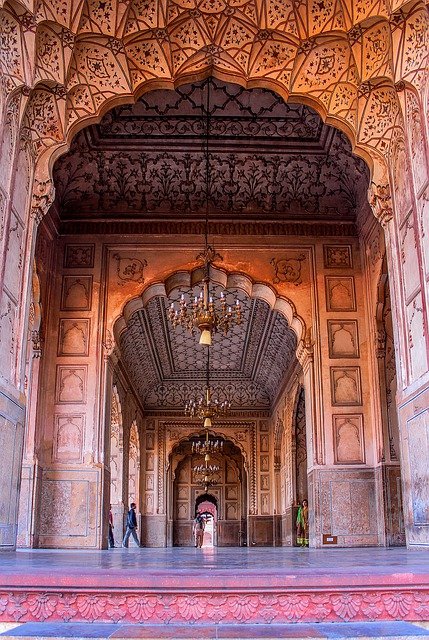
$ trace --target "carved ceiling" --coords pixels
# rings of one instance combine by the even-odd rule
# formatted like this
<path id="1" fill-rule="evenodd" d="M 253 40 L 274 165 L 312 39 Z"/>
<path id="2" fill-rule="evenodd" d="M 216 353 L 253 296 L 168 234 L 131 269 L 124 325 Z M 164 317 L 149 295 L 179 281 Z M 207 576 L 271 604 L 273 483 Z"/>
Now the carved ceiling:
<path id="1" fill-rule="evenodd" d="M 227 335 L 216 334 L 210 351 L 209 374 L 211 388 L 220 401 L 227 400 L 235 410 L 268 410 L 272 405 L 289 370 L 295 361 L 296 338 L 283 315 L 270 310 L 269 305 L 261 300 L 251 299 L 239 290 L 227 290 L 227 300 L 231 303 L 238 298 L 243 308 L 243 321 L 241 325 L 233 327 Z M 167 318 L 168 308 L 172 301 L 177 303 L 182 293 L 190 300 L 192 293 L 188 290 L 177 289 L 171 293 L 169 298 L 156 297 L 151 299 L 144 309 L 133 314 L 120 338 L 121 359 L 138 394 L 147 410 L 182 410 L 188 397 L 203 394 L 206 383 L 207 348 L 198 344 L 198 338 L 180 327 L 172 329 Z M 218 300 L 221 289 L 217 284 L 212 290 Z M 198 293 L 198 287 L 194 287 L 194 295 Z"/>
<path id="2" fill-rule="evenodd" d="M 95 121 L 110 108 L 155 88 L 168 88 L 211 75 L 245 86 L 275 89 L 283 97 L 306 102 L 350 136 L 358 152 L 366 157 L 382 177 L 396 137 L 404 130 L 399 94 L 407 85 L 423 100 L 427 87 L 429 19 L 425 0 L 198 0 L 9 0 L 0 11 L 0 86 L 3 102 L 32 148 L 33 158 L 39 160 L 38 181 L 50 179 L 50 156 L 57 147 L 63 147 L 85 123 Z"/>
<path id="3" fill-rule="evenodd" d="M 280 219 L 286 217 L 324 220 L 353 219 L 356 210 L 368 205 L 366 197 L 370 174 L 363 160 L 352 155 L 350 144 L 343 133 L 325 124 L 312 109 L 303 105 L 289 104 L 273 92 L 263 89 L 248 90 L 210 78 L 204 81 L 182 86 L 175 91 L 159 90 L 148 93 L 133 105 L 117 107 L 103 117 L 100 123 L 81 131 L 72 144 L 70 151 L 59 159 L 54 172 L 57 208 L 63 219 L 126 217 L 160 218 L 166 222 L 172 217 L 184 218 L 205 215 L 207 194 L 210 213 L 217 217 Z M 207 125 L 209 129 L 209 184 L 207 189 L 205 145 Z M 209 103 L 210 118 L 207 123 L 207 99 Z"/>

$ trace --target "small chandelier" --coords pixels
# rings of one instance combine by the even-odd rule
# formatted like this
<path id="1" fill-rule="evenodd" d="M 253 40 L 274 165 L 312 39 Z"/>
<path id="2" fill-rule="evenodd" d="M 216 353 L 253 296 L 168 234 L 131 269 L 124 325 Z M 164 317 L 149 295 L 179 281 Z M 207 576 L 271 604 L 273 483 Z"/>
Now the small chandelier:
<path id="1" fill-rule="evenodd" d="M 206 108 L 202 107 L 202 112 L 205 117 L 205 143 L 204 147 L 205 163 L 205 229 L 204 234 L 205 240 L 204 249 L 195 259 L 203 261 L 204 269 L 204 276 L 202 280 L 202 290 L 199 296 L 196 296 L 189 306 L 183 294 L 180 300 L 178 310 L 172 302 L 169 311 L 169 319 L 173 327 L 181 326 L 193 333 L 195 328 L 200 332 L 199 344 L 211 346 L 213 333 L 221 331 L 225 336 L 233 325 L 240 325 L 242 321 L 242 311 L 238 298 L 232 306 L 227 305 L 224 292 L 220 296 L 220 303 L 216 306 L 210 291 L 210 274 L 211 264 L 216 260 L 222 260 L 221 256 L 208 243 L 209 186 L 211 182 L 210 175 L 210 156 L 209 151 L 210 129 L 210 90 L 211 82 L 210 78 L 206 81 L 207 93 L 207 101 Z"/>
<path id="2" fill-rule="evenodd" d="M 207 385 L 204 397 L 194 398 L 187 399 L 184 412 L 186 416 L 203 420 L 204 427 L 207 428 L 212 426 L 212 419 L 218 416 L 223 416 L 227 415 L 231 407 L 231 403 L 226 401 L 221 402 L 217 399 L 212 399 L 210 387 Z"/>
<path id="3" fill-rule="evenodd" d="M 209 486 L 216 484 L 214 477 L 221 469 L 220 465 L 216 464 L 209 464 L 211 456 L 210 453 L 223 453 L 223 440 L 210 440 L 208 431 L 206 431 L 205 440 L 192 441 L 192 453 L 200 454 L 204 455 L 204 463 L 198 464 L 193 467 L 193 472 L 197 477 L 197 483 L 205 487 L 205 491 L 207 492 Z"/>
<path id="4" fill-rule="evenodd" d="M 210 436 L 207 430 L 203 438 L 192 440 L 192 453 L 199 454 L 206 456 L 212 454 L 219 453 L 223 453 L 224 440 L 220 438 L 214 439 L 213 440 Z M 205 459 L 206 463 L 210 458 Z"/>

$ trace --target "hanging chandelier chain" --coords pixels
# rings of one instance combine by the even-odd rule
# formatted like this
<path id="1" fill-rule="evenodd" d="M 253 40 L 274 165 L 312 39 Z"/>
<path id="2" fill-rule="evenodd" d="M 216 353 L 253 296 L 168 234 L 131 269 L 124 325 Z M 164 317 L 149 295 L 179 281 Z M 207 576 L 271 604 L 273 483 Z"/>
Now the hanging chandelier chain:
<path id="1" fill-rule="evenodd" d="M 179 302 L 179 309 L 175 309 L 175 303 L 171 304 L 168 315 L 170 321 L 173 328 L 180 326 L 193 333 L 196 327 L 200 333 L 200 343 L 210 347 L 212 343 L 212 335 L 220 331 L 226 336 L 232 326 L 242 324 L 242 311 L 240 302 L 237 298 L 234 305 L 228 305 L 224 292 L 220 294 L 220 304 L 216 306 L 210 290 L 211 265 L 215 261 L 224 260 L 208 242 L 209 228 L 209 213 L 211 184 L 210 153 L 211 113 L 210 109 L 211 99 L 210 95 L 211 81 L 209 77 L 202 88 L 206 87 L 206 104 L 204 109 L 204 98 L 201 102 L 202 118 L 205 114 L 204 136 L 205 174 L 205 211 L 204 234 L 204 249 L 195 258 L 203 264 L 202 290 L 199 295 L 194 297 L 193 302 L 188 303 L 183 293 Z"/>

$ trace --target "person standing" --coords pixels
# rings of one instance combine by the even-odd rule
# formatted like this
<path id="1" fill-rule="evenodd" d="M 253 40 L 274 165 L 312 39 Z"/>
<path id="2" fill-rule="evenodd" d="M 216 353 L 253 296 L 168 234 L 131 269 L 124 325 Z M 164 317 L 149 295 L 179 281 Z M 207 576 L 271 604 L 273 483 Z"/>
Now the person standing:
<path id="1" fill-rule="evenodd" d="M 195 547 L 201 548 L 203 543 L 205 524 L 205 520 L 201 513 L 197 512 L 196 516 L 193 522 L 193 531 Z"/>
<path id="2" fill-rule="evenodd" d="M 296 522 L 297 542 L 297 546 L 307 547 L 309 543 L 309 537 L 308 533 L 309 529 L 308 524 L 308 502 L 305 498 L 298 506 Z"/>
<path id="3" fill-rule="evenodd" d="M 137 520 L 135 511 L 136 507 L 136 503 L 131 503 L 130 508 L 127 515 L 126 527 L 126 531 L 123 540 L 122 545 L 124 548 L 128 548 L 128 544 L 130 535 L 132 535 L 134 540 L 139 547 L 140 543 L 136 532 L 137 530 Z"/>
<path id="4" fill-rule="evenodd" d="M 109 505 L 109 530 L 108 535 L 109 547 L 114 549 L 115 545 L 115 544 L 113 532 L 114 526 L 113 522 L 112 505 Z"/>

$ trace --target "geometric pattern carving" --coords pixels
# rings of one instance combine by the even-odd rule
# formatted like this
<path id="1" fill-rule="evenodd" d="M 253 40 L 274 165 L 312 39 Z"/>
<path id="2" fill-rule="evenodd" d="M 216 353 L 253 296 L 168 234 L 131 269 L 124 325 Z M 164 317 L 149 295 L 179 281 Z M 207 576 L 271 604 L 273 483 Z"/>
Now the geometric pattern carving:
<path id="1" fill-rule="evenodd" d="M 145 213 L 159 217 L 163 215 L 203 214 L 205 210 L 207 192 L 201 136 L 206 125 L 204 113 L 208 81 L 211 86 L 211 123 L 209 207 L 218 216 L 262 213 L 266 216 L 295 217 L 299 215 L 328 218 L 353 216 L 357 207 L 365 206 L 369 175 L 365 162 L 352 155 L 348 139 L 340 132 L 322 123 L 320 117 L 308 106 L 287 104 L 276 94 L 265 89 L 248 89 L 211 79 L 182 87 L 176 91 L 160 90 L 147 94 L 134 105 L 115 108 L 104 117 L 100 124 L 80 133 L 72 144 L 70 151 L 58 160 L 55 171 L 57 209 L 69 218 L 118 214 Z M 297 151 L 301 145 L 306 146 L 303 152 Z"/>
<path id="2" fill-rule="evenodd" d="M 67 244 L 65 248 L 64 267 L 67 268 L 93 268 L 94 262 L 94 244 L 83 244 L 75 245 Z"/>
<path id="3" fill-rule="evenodd" d="M 285 375 L 295 356 L 296 338 L 283 315 L 270 310 L 268 304 L 261 300 L 250 299 L 240 290 L 226 290 L 227 303 L 239 298 L 243 312 L 241 325 L 232 328 L 227 335 L 217 334 L 210 350 L 210 385 L 220 400 L 227 400 L 235 409 L 268 409 L 274 400 Z M 121 355 L 130 376 L 147 409 L 183 409 L 187 396 L 203 393 L 206 379 L 206 348 L 198 344 L 196 337 L 179 327 L 172 330 L 166 318 L 171 301 L 177 303 L 183 293 L 188 300 L 192 297 L 190 290 L 176 289 L 170 293 L 169 298 L 153 297 L 144 309 L 133 314 L 120 338 Z M 222 289 L 217 285 L 213 285 L 212 291 L 217 299 Z M 198 294 L 198 285 L 193 291 L 194 296 Z"/>
<path id="4" fill-rule="evenodd" d="M 352 268 L 353 265 L 352 260 L 352 249 L 350 245 L 324 245 L 324 264 L 325 268 Z"/>

